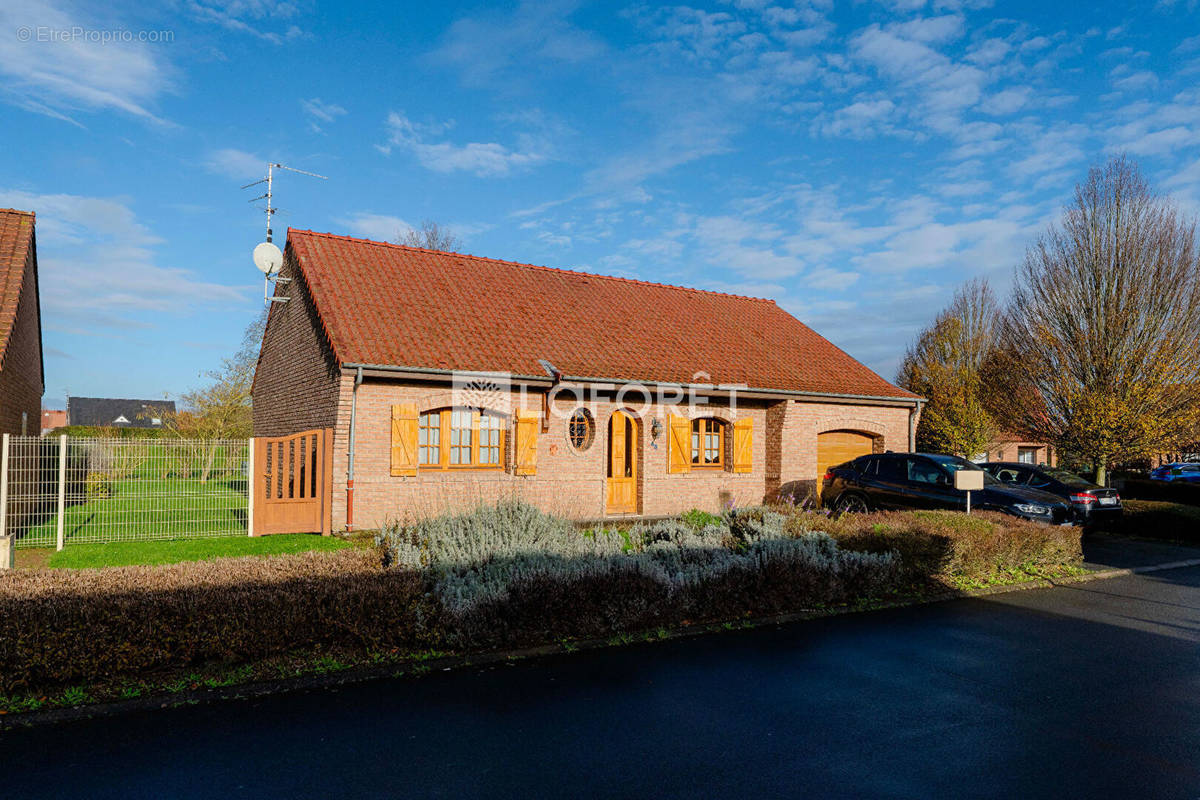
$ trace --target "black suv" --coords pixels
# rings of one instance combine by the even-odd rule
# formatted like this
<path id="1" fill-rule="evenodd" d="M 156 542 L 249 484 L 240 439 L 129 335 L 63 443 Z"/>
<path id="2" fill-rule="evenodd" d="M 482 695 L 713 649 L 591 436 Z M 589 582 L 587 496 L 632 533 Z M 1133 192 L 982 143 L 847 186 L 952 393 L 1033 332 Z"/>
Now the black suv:
<path id="1" fill-rule="evenodd" d="M 1017 462 L 990 462 L 979 465 L 1005 486 L 1025 486 L 1053 494 L 1069 502 L 1077 520 L 1087 525 L 1099 525 L 1121 516 L 1123 512 L 1121 500 L 1118 492 L 1090 482 L 1073 473 L 1058 468 Z"/>
<path id="2" fill-rule="evenodd" d="M 953 488 L 953 473 L 959 470 L 982 470 L 979 466 L 959 457 L 935 454 L 911 453 L 888 453 L 863 456 L 830 469 L 823 479 L 822 496 L 827 504 L 838 511 L 867 511 L 877 509 L 937 509 L 964 510 L 966 505 L 966 493 Z M 972 508 L 1003 512 L 1026 519 L 1054 524 L 1068 524 L 1074 520 L 1071 508 L 1057 496 L 1025 486 L 1002 484 L 985 471 L 983 477 L 984 489 L 971 493 Z"/>

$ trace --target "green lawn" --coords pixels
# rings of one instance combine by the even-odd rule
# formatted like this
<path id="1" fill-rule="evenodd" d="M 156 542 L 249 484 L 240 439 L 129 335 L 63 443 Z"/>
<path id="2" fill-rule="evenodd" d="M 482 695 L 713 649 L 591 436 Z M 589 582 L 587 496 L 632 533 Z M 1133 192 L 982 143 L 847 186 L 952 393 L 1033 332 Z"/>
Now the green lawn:
<path id="1" fill-rule="evenodd" d="M 202 483 L 197 479 L 168 478 L 156 480 L 138 476 L 136 480 L 115 481 L 110 486 L 111 495 L 67 505 L 64 511 L 64 542 L 69 547 L 72 543 L 120 538 L 159 539 L 246 531 L 247 503 L 244 480 L 221 476 Z M 19 540 L 18 546 L 53 546 L 56 540 L 56 517 L 51 513 L 41 523 L 28 529 Z"/>
<path id="2" fill-rule="evenodd" d="M 111 566 L 168 564 L 217 558 L 255 555 L 259 556 L 350 548 L 357 545 L 342 539 L 309 534 L 283 534 L 258 537 L 249 536 L 71 545 L 49 556 L 48 566 L 52 568 L 85 568 Z"/>

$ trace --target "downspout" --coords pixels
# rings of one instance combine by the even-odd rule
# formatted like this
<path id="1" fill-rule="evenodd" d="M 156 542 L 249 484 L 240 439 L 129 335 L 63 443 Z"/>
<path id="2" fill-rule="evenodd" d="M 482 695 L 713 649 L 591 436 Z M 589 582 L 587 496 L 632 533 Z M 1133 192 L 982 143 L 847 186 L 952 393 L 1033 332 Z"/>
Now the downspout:
<path id="1" fill-rule="evenodd" d="M 908 452 L 916 452 L 916 437 L 917 419 L 924 401 L 918 400 L 914 404 L 909 413 L 908 420 Z"/>
<path id="2" fill-rule="evenodd" d="M 356 372 L 352 392 L 351 414 L 349 428 L 348 467 L 346 489 L 346 528 L 347 532 L 353 531 L 353 509 L 355 462 L 356 418 L 357 390 L 363 379 L 363 369 L 360 365 Z"/>

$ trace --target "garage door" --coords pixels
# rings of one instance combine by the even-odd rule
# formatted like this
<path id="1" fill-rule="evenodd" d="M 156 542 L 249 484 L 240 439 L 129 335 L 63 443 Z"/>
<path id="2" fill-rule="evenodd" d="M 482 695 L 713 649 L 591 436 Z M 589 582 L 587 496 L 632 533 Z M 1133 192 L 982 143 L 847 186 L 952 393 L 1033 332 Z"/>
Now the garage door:
<path id="1" fill-rule="evenodd" d="M 866 454 L 873 453 L 873 437 L 850 431 L 834 431 L 819 434 L 817 438 L 817 478 L 819 490 L 823 476 L 829 468 Z"/>

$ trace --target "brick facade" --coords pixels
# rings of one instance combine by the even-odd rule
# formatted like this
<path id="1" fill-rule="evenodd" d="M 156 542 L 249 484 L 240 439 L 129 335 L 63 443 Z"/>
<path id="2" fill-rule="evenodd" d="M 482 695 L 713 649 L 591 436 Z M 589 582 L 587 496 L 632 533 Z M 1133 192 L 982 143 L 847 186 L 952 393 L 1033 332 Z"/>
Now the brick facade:
<path id="1" fill-rule="evenodd" d="M 1004 438 L 989 445 L 985 453 L 985 461 L 1018 461 L 1021 451 L 1033 451 L 1033 459 L 1031 463 L 1052 466 L 1057 466 L 1057 454 L 1054 448 L 1047 443 L 1011 438 Z"/>
<path id="2" fill-rule="evenodd" d="M 579 403 L 564 397 L 555 401 L 546 431 L 538 435 L 537 475 L 519 476 L 512 473 L 512 425 L 507 425 L 505 470 L 421 470 L 413 477 L 390 476 L 391 405 L 414 402 L 420 412 L 450 407 L 454 398 L 448 386 L 367 378 L 358 388 L 355 453 L 354 528 L 375 528 L 390 519 L 409 519 L 506 498 L 523 498 L 549 511 L 577 519 L 605 519 L 608 422 L 613 411 L 623 407 L 638 420 L 639 466 L 639 515 L 650 517 L 672 515 L 695 507 L 715 512 L 728 504 L 745 505 L 761 503 L 783 483 L 815 480 L 817 433 L 828 430 L 856 430 L 876 436 L 879 449 L 908 450 L 908 408 L 844 405 L 739 398 L 735 414 L 723 398 L 697 405 L 690 415 L 686 406 L 648 405 L 642 408 L 619 405 L 611 398 Z M 715 418 L 727 422 L 748 416 L 754 420 L 752 471 L 697 470 L 680 475 L 667 472 L 667 414 Z M 333 528 L 345 529 L 350 417 L 355 375 L 349 371 L 342 376 L 335 429 Z M 582 404 L 593 414 L 595 434 L 590 448 L 578 453 L 568 441 L 567 428 L 571 412 Z M 512 412 L 519 406 L 541 410 L 541 393 L 530 391 L 523 401 L 516 391 L 503 404 Z M 656 418 L 664 427 L 656 440 L 651 433 Z M 727 465 L 731 436 L 726 435 Z"/>
<path id="3" fill-rule="evenodd" d="M 31 244 L 26 259 L 16 314 L 3 360 L 0 364 L 0 433 L 39 435 L 41 423 L 41 403 L 44 387 L 39 299 L 35 247 Z"/>
<path id="4" fill-rule="evenodd" d="M 284 303 L 273 303 L 264 335 L 252 390 L 254 432 L 256 436 L 278 436 L 312 429 L 333 427 L 336 419 L 340 372 L 310 296 L 304 285 L 304 277 L 290 259 L 282 273 L 292 281 L 277 284 L 276 296 L 290 298 Z"/>

